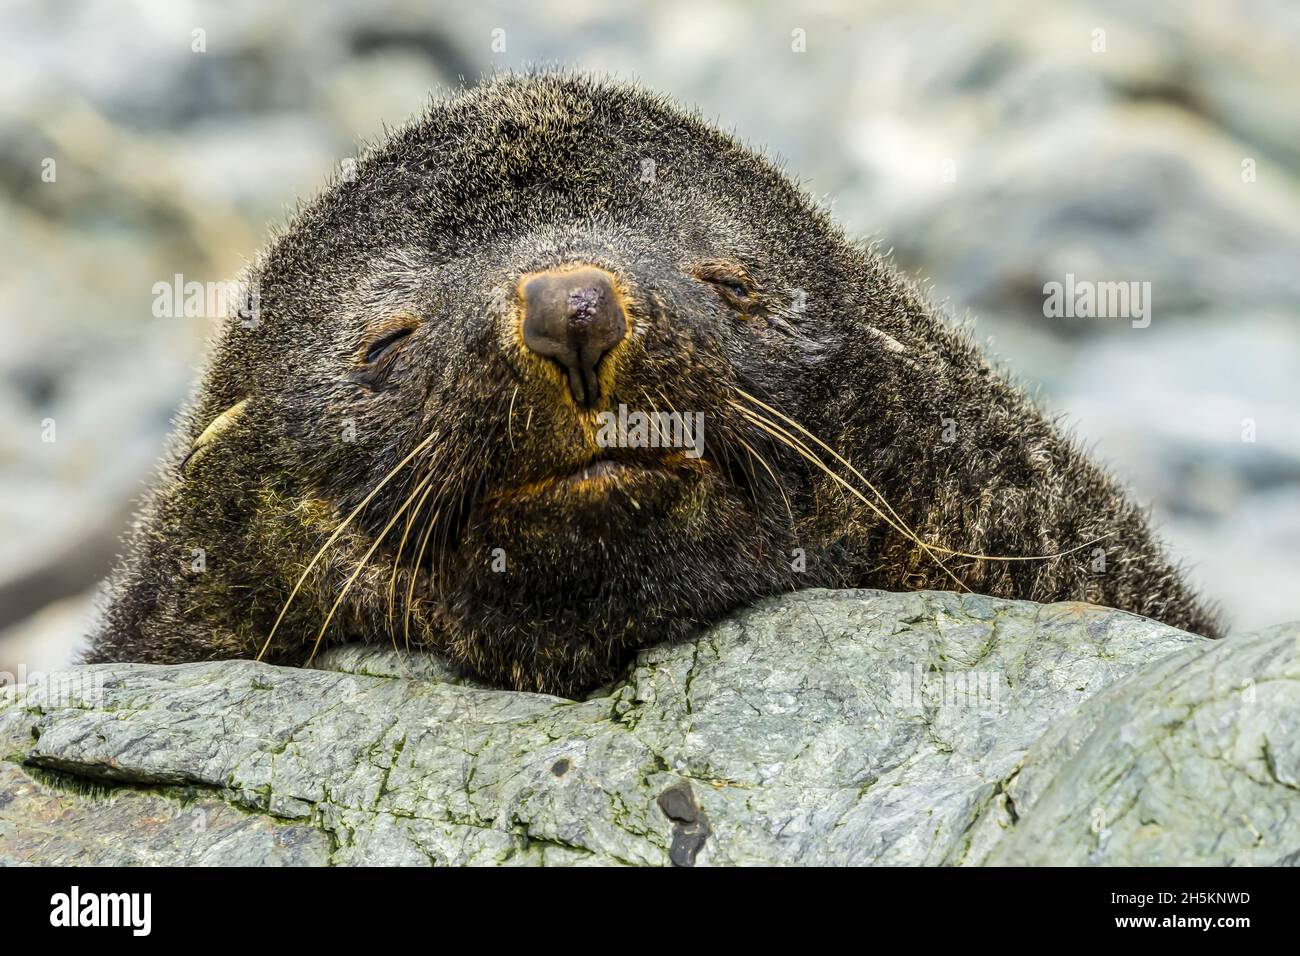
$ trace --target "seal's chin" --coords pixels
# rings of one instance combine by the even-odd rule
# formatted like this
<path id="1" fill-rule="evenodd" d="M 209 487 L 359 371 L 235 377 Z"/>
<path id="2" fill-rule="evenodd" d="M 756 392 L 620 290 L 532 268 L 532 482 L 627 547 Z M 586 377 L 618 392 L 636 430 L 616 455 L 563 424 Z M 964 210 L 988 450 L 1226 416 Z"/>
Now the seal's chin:
<path id="1" fill-rule="evenodd" d="M 504 570 L 491 575 L 499 584 L 527 588 L 526 581 L 583 581 L 600 591 L 614 584 L 607 578 L 612 560 L 622 564 L 630 578 L 640 578 L 652 561 L 677 550 L 689 539 L 688 530 L 706 521 L 719 496 L 726 493 L 712 464 L 675 453 L 640 457 L 597 457 L 575 467 L 569 463 L 536 480 L 502 483 L 477 499 L 471 507 L 454 547 L 460 571 L 473 577 L 493 567 Z"/>
<path id="2" fill-rule="evenodd" d="M 458 532 L 430 566 L 430 593 L 438 620 L 431 644 L 453 661 L 486 678 L 519 689 L 571 694 L 611 675 L 634 649 L 679 636 L 753 598 L 792 586 L 785 558 L 794 544 L 779 514 L 758 512 L 760 500 L 746 493 L 724 469 L 708 460 L 651 456 L 591 460 L 576 467 L 572 461 L 537 480 L 503 482 L 473 502 Z"/>

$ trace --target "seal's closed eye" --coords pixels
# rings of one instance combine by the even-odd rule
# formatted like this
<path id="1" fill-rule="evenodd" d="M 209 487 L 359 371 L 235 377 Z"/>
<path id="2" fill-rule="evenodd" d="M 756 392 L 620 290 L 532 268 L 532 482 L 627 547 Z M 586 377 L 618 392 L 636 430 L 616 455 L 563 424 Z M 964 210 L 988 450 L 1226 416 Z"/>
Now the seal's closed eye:
<path id="1" fill-rule="evenodd" d="M 351 381 L 367 386 L 372 389 L 379 389 L 386 383 L 395 358 L 420 323 L 418 317 L 406 312 L 399 312 L 386 318 L 369 332 L 354 354 L 354 366 L 347 376 Z"/>
<path id="2" fill-rule="evenodd" d="M 696 278 L 715 287 L 723 299 L 731 306 L 744 312 L 757 301 L 757 284 L 742 266 L 728 261 L 712 259 L 702 261 L 696 264 L 692 271 Z"/>
<path id="3" fill-rule="evenodd" d="M 364 357 L 364 361 L 368 364 L 376 363 L 386 357 L 394 351 L 400 342 L 412 333 L 414 328 L 399 328 L 385 334 L 370 343 Z"/>

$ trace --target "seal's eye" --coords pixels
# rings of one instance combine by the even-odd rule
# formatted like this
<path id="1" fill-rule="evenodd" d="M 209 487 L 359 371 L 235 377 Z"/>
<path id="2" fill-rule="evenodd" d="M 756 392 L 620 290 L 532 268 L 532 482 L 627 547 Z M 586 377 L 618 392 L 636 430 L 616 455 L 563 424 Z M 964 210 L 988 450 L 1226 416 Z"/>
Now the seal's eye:
<path id="1" fill-rule="evenodd" d="M 410 327 L 404 327 L 389 331 L 369 343 L 364 354 L 364 363 L 373 364 L 380 361 L 395 352 L 400 343 L 415 330 Z"/>
<path id="2" fill-rule="evenodd" d="M 696 264 L 693 273 L 696 278 L 715 287 L 726 302 L 733 307 L 746 312 L 757 301 L 757 289 L 755 283 L 742 267 L 734 263 L 717 260 L 709 260 Z"/>
<path id="3" fill-rule="evenodd" d="M 386 384 L 391 372 L 401 364 L 395 361 L 401 350 L 401 346 L 419 326 L 419 320 L 414 316 L 404 312 L 384 320 L 358 345 L 353 356 L 353 363 L 346 377 L 352 381 L 374 389 L 380 389 Z"/>

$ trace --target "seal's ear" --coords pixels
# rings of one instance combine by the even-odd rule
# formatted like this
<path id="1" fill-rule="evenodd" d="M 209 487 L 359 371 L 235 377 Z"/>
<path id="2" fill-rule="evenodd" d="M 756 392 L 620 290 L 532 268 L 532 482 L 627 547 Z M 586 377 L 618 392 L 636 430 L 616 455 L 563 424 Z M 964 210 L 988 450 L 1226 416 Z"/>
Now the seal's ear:
<path id="1" fill-rule="evenodd" d="M 200 451 L 213 442 L 231 425 L 237 420 L 242 413 L 248 400 L 244 398 L 216 417 L 203 431 L 194 442 L 180 465 L 180 470 L 183 474 L 189 463 Z"/>

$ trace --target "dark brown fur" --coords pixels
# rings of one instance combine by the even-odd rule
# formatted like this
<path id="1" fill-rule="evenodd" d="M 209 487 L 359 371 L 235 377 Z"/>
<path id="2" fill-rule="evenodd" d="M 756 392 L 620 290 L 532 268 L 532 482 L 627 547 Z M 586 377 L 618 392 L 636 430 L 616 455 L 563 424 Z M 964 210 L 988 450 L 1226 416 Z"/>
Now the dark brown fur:
<path id="1" fill-rule="evenodd" d="M 364 157 L 353 180 L 337 182 L 277 236 L 252 273 L 261 297 L 257 324 L 228 323 L 114 578 L 88 660 L 181 661 L 258 655 L 299 577 L 341 522 L 422 439 L 433 440 L 383 488 L 308 574 L 267 649 L 268 661 L 303 664 L 334 601 L 399 507 L 429 477 L 400 561 L 394 560 L 408 519 L 400 516 L 350 588 L 323 640 L 392 640 L 434 649 L 474 674 L 509 687 L 572 694 L 611 677 L 633 649 L 682 636 L 757 597 L 801 587 L 965 588 L 1040 602 L 1075 598 L 1111 605 L 1211 636 L 1219 627 L 1160 549 L 1141 510 L 878 254 L 852 242 L 771 163 L 696 118 L 632 87 L 559 74 L 502 77 L 442 102 Z M 604 407 L 704 413 L 704 464 L 672 458 L 630 487 L 553 485 L 595 455 L 592 418 L 569 400 L 560 369 L 520 345 L 515 282 L 527 271 L 592 262 L 619 277 L 633 331 L 600 365 Z M 1061 557 L 1023 562 L 980 560 L 927 551 L 740 409 L 747 408 L 798 437 L 842 479 L 872 499 L 861 479 L 790 424 L 740 396 L 741 390 L 796 421 L 847 459 L 926 543 L 984 555 L 1052 555 L 1093 542 Z M 370 363 L 366 350 L 398 326 L 419 328 Z M 181 466 L 204 429 L 244 399 L 239 411 Z M 648 464 L 648 450 L 615 453 Z"/>

